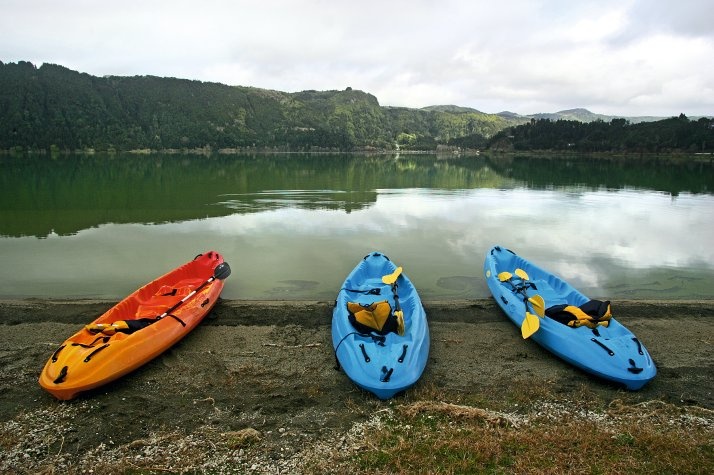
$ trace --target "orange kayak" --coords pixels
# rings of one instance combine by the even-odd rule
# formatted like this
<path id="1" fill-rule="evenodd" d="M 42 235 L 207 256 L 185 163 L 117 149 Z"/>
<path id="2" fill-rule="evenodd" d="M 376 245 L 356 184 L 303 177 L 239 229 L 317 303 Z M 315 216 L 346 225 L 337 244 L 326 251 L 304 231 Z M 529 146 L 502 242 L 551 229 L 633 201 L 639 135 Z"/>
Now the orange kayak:
<path id="1" fill-rule="evenodd" d="M 210 251 L 145 285 L 128 296 L 95 320 L 70 337 L 54 352 L 45 365 L 39 379 L 39 384 L 59 400 L 70 400 L 80 393 L 103 385 L 119 378 L 151 360 L 179 341 L 198 325 L 215 305 L 224 286 L 223 280 L 230 275 L 230 267 L 217 252 Z"/>

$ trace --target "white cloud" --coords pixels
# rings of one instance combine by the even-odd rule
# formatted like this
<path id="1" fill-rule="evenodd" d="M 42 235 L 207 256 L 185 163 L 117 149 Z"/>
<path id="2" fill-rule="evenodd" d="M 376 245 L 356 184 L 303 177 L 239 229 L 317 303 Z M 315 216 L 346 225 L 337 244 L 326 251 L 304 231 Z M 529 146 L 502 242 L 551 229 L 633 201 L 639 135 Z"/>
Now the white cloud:
<path id="1" fill-rule="evenodd" d="M 289 91 L 355 88 L 375 94 L 382 104 L 416 107 L 449 102 L 489 112 L 508 110 L 522 113 L 545 112 L 581 106 L 600 113 L 638 115 L 714 114 L 713 81 L 714 31 L 709 24 L 714 15 L 714 2 L 703 0 L 553 1 L 538 3 L 521 0 L 498 2 L 458 0 L 345 1 L 336 0 L 268 1 L 105 1 L 0 0 L 0 61 L 54 62 L 90 74 L 171 76 Z"/>

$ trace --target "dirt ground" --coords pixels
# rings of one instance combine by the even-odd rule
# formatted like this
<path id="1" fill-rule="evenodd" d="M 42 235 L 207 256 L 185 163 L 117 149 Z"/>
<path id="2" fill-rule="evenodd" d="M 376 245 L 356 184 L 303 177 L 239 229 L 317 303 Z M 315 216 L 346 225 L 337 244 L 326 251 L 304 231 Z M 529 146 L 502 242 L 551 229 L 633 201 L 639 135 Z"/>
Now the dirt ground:
<path id="1" fill-rule="evenodd" d="M 39 387 L 37 380 L 44 363 L 63 340 L 110 307 L 113 302 L 97 301 L 17 300 L 0 303 L 0 471 L 27 473 L 62 471 L 81 473 L 92 468 L 87 456 L 113 450 L 138 451 L 137 460 L 158 446 L 167 447 L 166 441 L 177 434 L 203 440 L 221 436 L 255 437 L 259 448 L 235 441 L 230 455 L 236 471 L 280 472 L 278 461 L 290 459 L 307 444 L 340 437 L 372 413 L 429 392 L 448 395 L 459 402 L 509 404 L 508 397 L 519 387 L 540 388 L 567 401 L 569 394 L 590 391 L 606 401 L 620 399 L 633 403 L 656 400 L 678 405 L 692 405 L 714 410 L 714 301 L 613 301 L 615 316 L 642 340 L 658 367 L 658 376 L 640 391 L 631 393 L 588 375 L 555 358 L 532 341 L 520 339 L 520 332 L 491 300 L 425 302 L 432 340 L 428 366 L 419 384 L 394 400 L 382 402 L 355 387 L 336 367 L 330 337 L 331 302 L 303 301 L 220 301 L 206 320 L 180 343 L 130 375 L 69 402 L 59 402 Z M 247 459 L 259 449 L 261 460 L 275 460 L 272 470 Z"/>

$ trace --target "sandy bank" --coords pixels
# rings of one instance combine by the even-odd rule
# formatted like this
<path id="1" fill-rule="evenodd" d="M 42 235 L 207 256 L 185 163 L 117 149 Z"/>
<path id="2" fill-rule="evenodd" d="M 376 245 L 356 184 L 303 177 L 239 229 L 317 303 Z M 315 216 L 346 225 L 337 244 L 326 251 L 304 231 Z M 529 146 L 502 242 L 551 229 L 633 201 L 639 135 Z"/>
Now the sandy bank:
<path id="1" fill-rule="evenodd" d="M 417 386 L 395 401 L 381 402 L 355 388 L 343 373 L 335 370 L 330 335 L 331 302 L 303 301 L 280 302 L 220 301 L 210 318 L 175 347 L 127 377 L 70 402 L 57 402 L 36 383 L 40 370 L 51 353 L 67 337 L 110 307 L 114 302 L 31 300 L 0 301 L 0 418 L 3 453 L 0 468 L 35 471 L 49 461 L 77 468 L 87 451 L 139 444 L 159 434 L 233 433 L 248 428 L 259 430 L 266 457 L 285 458 L 300 451 L 305 444 L 332 438 L 368 417 L 369 412 L 436 393 L 457 402 L 497 401 L 506 406 L 519 390 L 537 391 L 566 400 L 573 394 L 591 393 L 606 401 L 620 399 L 633 403 L 656 400 L 714 410 L 714 362 L 712 358 L 714 301 L 613 301 L 615 316 L 643 341 L 658 366 L 658 377 L 639 392 L 628 392 L 591 377 L 551 356 L 532 341 L 525 341 L 492 300 L 425 302 L 432 335 L 432 349 L 426 372 Z"/>

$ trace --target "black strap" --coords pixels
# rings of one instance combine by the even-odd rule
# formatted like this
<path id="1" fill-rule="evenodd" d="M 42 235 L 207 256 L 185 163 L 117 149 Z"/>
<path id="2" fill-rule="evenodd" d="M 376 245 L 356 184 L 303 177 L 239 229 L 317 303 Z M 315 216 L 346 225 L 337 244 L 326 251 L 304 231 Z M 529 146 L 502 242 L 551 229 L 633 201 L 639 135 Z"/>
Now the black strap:
<path id="1" fill-rule="evenodd" d="M 361 343 L 359 346 L 361 350 L 366 363 L 369 363 L 371 360 L 369 356 L 366 351 L 364 343 Z"/>
<path id="2" fill-rule="evenodd" d="M 634 374 L 638 374 L 642 372 L 644 368 L 640 368 L 638 367 L 633 359 L 629 359 L 629 364 L 630 362 L 631 367 L 628 367 L 628 371 L 634 373 Z"/>
<path id="3" fill-rule="evenodd" d="M 109 344 L 107 343 L 99 347 L 90 353 L 84 360 L 85 363 L 90 361 L 92 357 L 96 355 L 99 352 L 109 346 Z"/>
<path id="4" fill-rule="evenodd" d="M 340 290 L 344 290 L 349 292 L 358 293 L 362 293 L 366 295 L 381 295 L 381 289 L 379 288 L 374 288 L 367 290 L 353 289 L 343 288 Z"/>
<path id="5" fill-rule="evenodd" d="M 334 352 L 336 363 L 335 370 L 341 370 L 341 365 L 337 356 L 337 352 L 339 348 L 346 338 L 352 335 L 357 335 L 363 337 L 371 337 L 374 342 L 379 345 L 383 346 L 386 339 L 386 337 L 381 335 L 360 333 L 355 331 L 347 334 L 343 337 L 335 348 Z M 371 361 L 369 357 L 366 352 L 364 344 L 363 343 L 359 345 L 361 349 L 366 362 L 368 363 Z"/>
<path id="6" fill-rule="evenodd" d="M 90 344 L 85 344 L 74 342 L 70 345 L 73 346 L 80 346 L 84 348 L 93 348 L 98 341 L 102 340 L 103 343 L 107 343 L 107 342 L 110 338 L 110 336 L 99 336 L 93 340 Z"/>
<path id="7" fill-rule="evenodd" d="M 56 362 L 58 359 L 58 355 L 63 348 L 65 348 L 66 345 L 62 345 L 54 352 L 51 358 L 52 362 Z"/>
<path id="8" fill-rule="evenodd" d="M 614 356 L 615 355 L 614 351 L 613 351 L 603 343 L 595 338 L 591 338 L 591 341 L 595 343 L 605 350 L 607 351 L 610 356 Z"/>
<path id="9" fill-rule="evenodd" d="M 632 338 L 632 339 L 637 345 L 639 354 L 642 355 L 644 355 L 640 341 L 635 337 Z"/>
<path id="10" fill-rule="evenodd" d="M 343 337 L 335 348 L 334 352 L 336 363 L 335 369 L 340 371 L 341 366 L 338 358 L 337 357 L 337 352 L 339 348 L 346 338 L 352 335 L 368 336 L 369 335 L 365 335 L 358 332 L 352 332 L 347 334 Z"/>
<path id="11" fill-rule="evenodd" d="M 404 343 L 402 353 L 398 360 L 399 363 L 403 363 L 404 360 L 406 356 L 407 352 L 408 345 Z"/>
<path id="12" fill-rule="evenodd" d="M 186 323 L 184 322 L 178 317 L 173 314 L 169 314 L 166 316 L 169 316 L 173 318 L 177 321 L 184 327 L 186 326 Z"/>
<path id="13" fill-rule="evenodd" d="M 58 376 L 53 382 L 54 384 L 58 384 L 64 381 L 68 371 L 68 366 L 64 366 L 61 370 Z"/>

